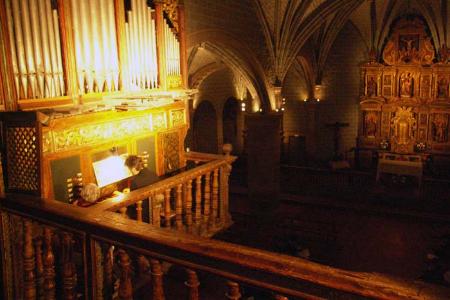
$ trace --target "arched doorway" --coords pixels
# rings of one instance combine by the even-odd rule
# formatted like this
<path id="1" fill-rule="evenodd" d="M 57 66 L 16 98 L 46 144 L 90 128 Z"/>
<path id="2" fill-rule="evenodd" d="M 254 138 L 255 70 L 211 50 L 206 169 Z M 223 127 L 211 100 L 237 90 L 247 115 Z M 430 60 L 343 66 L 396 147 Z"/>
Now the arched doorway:
<path id="1" fill-rule="evenodd" d="M 214 153 L 218 153 L 217 123 L 217 118 L 216 111 L 212 104 L 208 101 L 202 101 L 197 108 L 194 113 L 193 128 L 194 150 L 199 152 Z"/>
<path id="2" fill-rule="evenodd" d="M 223 143 L 229 143 L 233 145 L 234 153 L 238 148 L 238 123 L 239 103 L 237 99 L 233 98 L 229 98 L 224 105 L 222 118 L 223 118 Z"/>

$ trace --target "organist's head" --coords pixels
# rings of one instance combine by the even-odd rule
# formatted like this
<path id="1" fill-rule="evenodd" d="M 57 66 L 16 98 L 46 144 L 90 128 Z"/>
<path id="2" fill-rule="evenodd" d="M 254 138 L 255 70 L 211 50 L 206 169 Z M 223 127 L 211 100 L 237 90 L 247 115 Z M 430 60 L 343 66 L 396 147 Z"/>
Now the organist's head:
<path id="1" fill-rule="evenodd" d="M 144 167 L 144 163 L 142 158 L 136 155 L 128 155 L 127 159 L 125 160 L 125 164 L 130 170 L 133 175 L 137 175 Z"/>

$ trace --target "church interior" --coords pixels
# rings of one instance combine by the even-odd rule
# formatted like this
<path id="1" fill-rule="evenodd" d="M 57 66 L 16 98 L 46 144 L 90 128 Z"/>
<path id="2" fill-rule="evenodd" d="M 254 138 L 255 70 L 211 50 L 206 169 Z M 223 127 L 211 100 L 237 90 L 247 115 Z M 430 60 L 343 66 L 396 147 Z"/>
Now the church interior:
<path id="1" fill-rule="evenodd" d="M 341 299 L 450 299 L 450 3 L 445 0 L 0 0 L 0 157 L 0 299 L 228 299 L 232 300 Z"/>

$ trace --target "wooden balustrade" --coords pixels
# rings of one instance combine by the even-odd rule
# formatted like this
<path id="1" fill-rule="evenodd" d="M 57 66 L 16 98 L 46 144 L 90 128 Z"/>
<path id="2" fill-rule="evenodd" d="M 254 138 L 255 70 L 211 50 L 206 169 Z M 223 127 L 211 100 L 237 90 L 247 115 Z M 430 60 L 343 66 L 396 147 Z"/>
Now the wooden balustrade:
<path id="1" fill-rule="evenodd" d="M 396 279 L 372 273 L 360 273 L 341 270 L 297 258 L 230 244 L 176 231 L 169 231 L 123 217 L 115 212 L 105 211 L 96 212 L 58 202 L 44 202 L 31 196 L 13 195 L 0 201 L 0 214 L 2 253 L 2 262 L 5 287 L 2 292 L 5 299 L 36 299 L 43 285 L 43 299 L 109 299 L 113 298 L 132 299 L 244 299 L 256 294 L 263 295 L 264 299 L 358 299 L 365 298 L 388 299 L 450 299 L 450 291 L 442 287 L 416 282 Z M 176 197 L 184 187 L 176 186 Z M 176 270 L 182 270 L 182 275 L 178 274 Z M 45 281 L 39 284 L 41 276 Z"/>
<path id="2" fill-rule="evenodd" d="M 188 153 L 196 159 L 203 158 L 203 164 L 191 169 L 148 186 L 123 195 L 121 199 L 109 199 L 90 207 L 84 208 L 92 212 L 98 212 L 107 210 L 119 212 L 124 217 L 131 218 L 140 222 L 147 222 L 158 227 L 169 228 L 205 236 L 211 236 L 231 225 L 232 221 L 228 211 L 228 176 L 235 157 L 200 153 Z M 148 207 L 148 212 L 143 212 L 143 206 Z"/>

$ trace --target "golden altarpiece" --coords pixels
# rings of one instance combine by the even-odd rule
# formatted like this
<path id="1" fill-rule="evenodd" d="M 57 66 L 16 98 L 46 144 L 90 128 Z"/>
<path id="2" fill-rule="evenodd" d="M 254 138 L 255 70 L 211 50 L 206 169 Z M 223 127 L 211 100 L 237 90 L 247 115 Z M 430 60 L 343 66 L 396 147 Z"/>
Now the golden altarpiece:
<path id="1" fill-rule="evenodd" d="M 450 109 L 449 87 L 450 77 L 450 66 L 447 62 L 447 57 L 441 57 L 442 62 L 438 61 L 434 44 L 427 32 L 425 24 L 418 18 L 399 20 L 391 30 L 391 34 L 382 53 L 382 63 L 370 62 L 361 67 L 363 84 L 363 94 L 360 99 L 360 120 L 358 136 L 358 147 L 361 153 L 378 152 L 380 160 L 387 159 L 407 161 L 421 168 L 421 163 L 431 155 L 444 155 L 450 153 L 449 127 Z M 445 56 L 445 52 L 440 55 Z"/>

